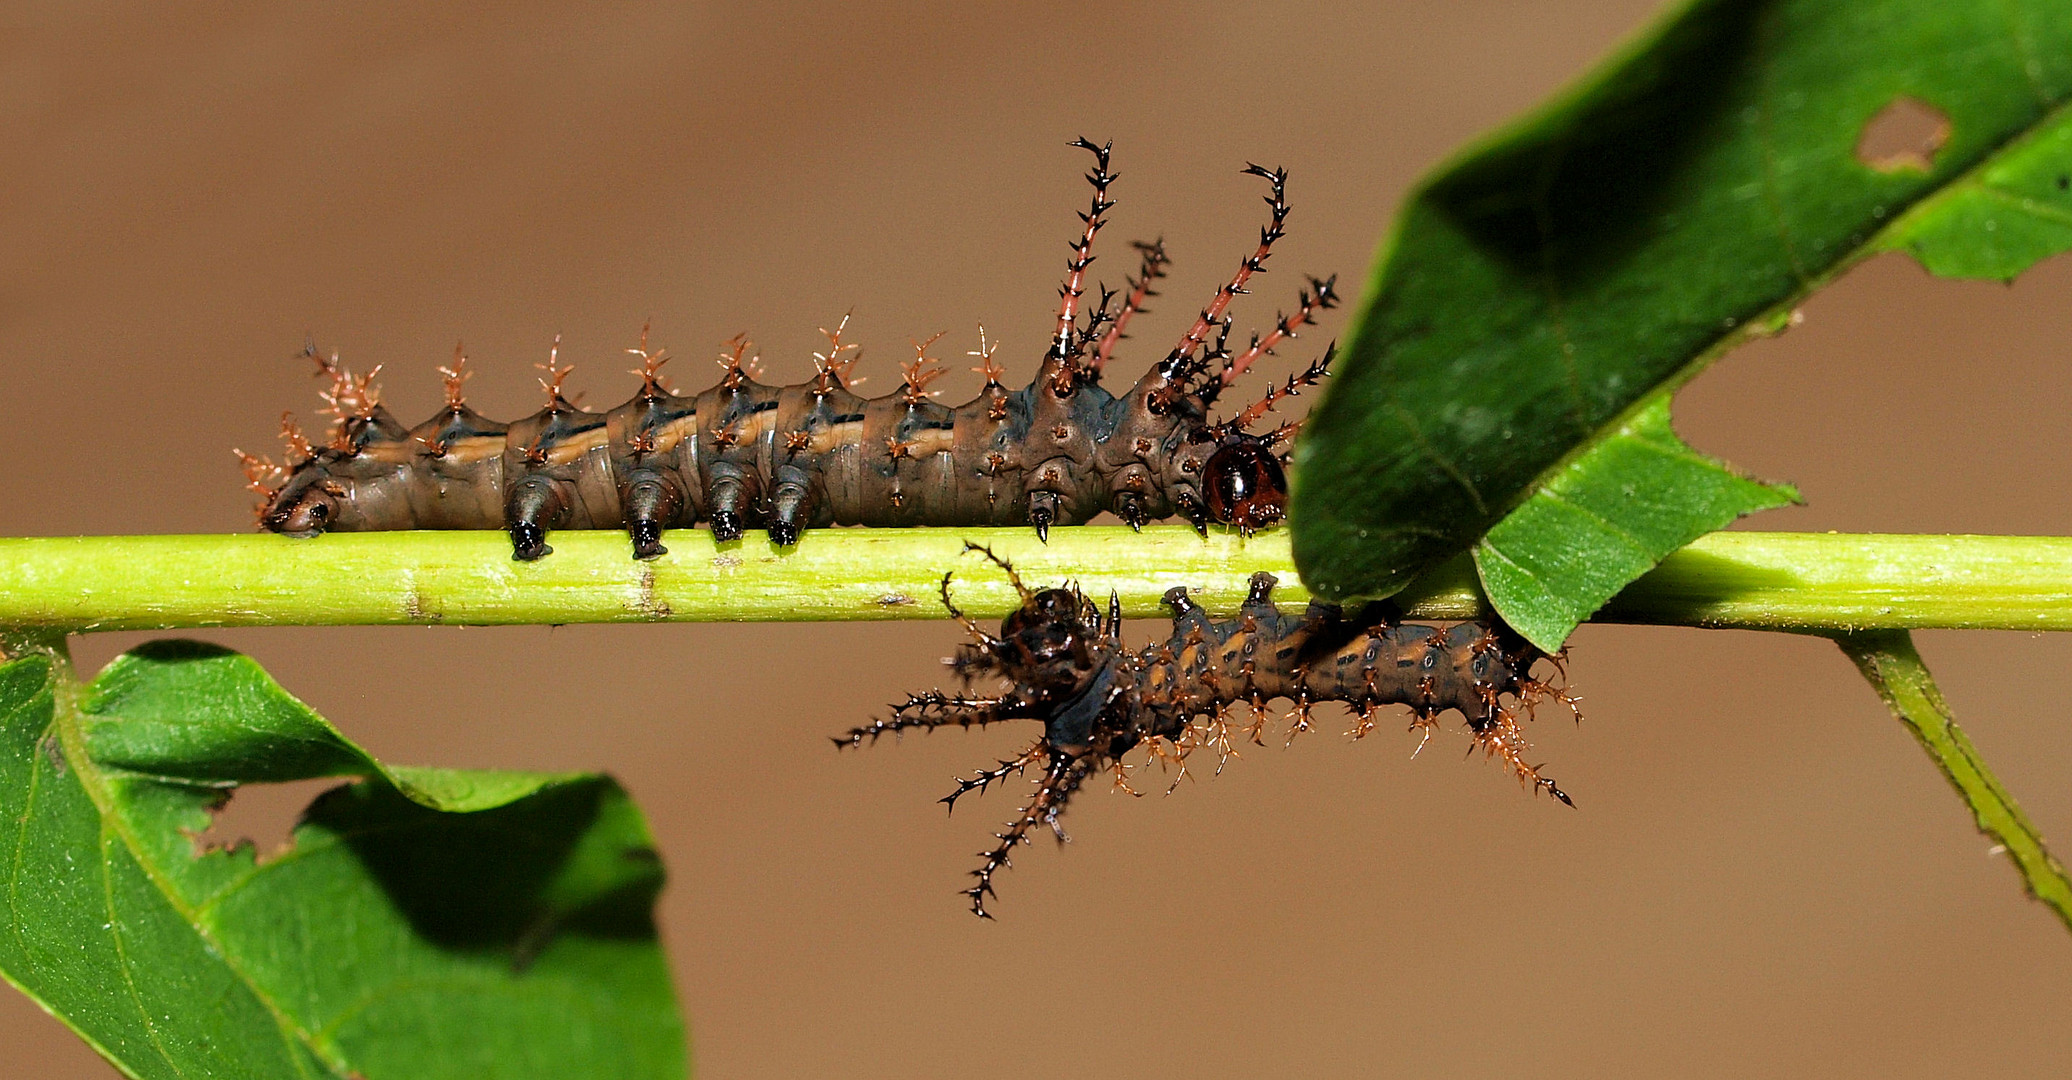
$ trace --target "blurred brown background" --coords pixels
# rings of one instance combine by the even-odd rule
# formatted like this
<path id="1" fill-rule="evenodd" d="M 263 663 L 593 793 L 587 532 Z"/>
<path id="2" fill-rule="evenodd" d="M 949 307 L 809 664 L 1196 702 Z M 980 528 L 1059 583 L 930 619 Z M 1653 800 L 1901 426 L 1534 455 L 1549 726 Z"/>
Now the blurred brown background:
<path id="1" fill-rule="evenodd" d="M 286 630 L 220 633 L 379 754 L 401 763 L 613 771 L 652 818 L 673 878 L 660 912 L 704 1077 L 1239 1076 L 2065 1075 L 2072 1066 L 2072 941 L 1974 831 L 1957 797 L 1831 645 L 1791 636 L 1586 626 L 1573 645 L 1588 722 L 1540 724 L 1537 746 L 1581 810 L 1529 798 L 1453 733 L 1413 763 L 1407 734 L 1260 751 L 1167 799 L 1090 795 L 1073 813 L 1074 845 L 1032 847 L 1003 882 L 998 924 L 975 921 L 953 893 L 1012 796 L 994 795 L 946 821 L 935 801 L 951 777 L 1017 747 L 1028 733 L 938 736 L 837 756 L 823 738 L 935 679 L 956 632 L 943 624 Z M 1359 280 L 1406 185 L 1448 151 L 1560 86 L 1651 15 L 1652 0 L 1455 0 L 1377 4 L 671 6 L 436 8 L 379 17 L 300 5 L 161 19 L 151 8 L 16 4 L 0 14 L 0 396 L 0 534 L 236 531 L 251 521 L 230 446 L 270 446 L 279 410 L 316 406 L 298 347 L 306 330 L 356 364 L 388 363 L 388 399 L 412 422 L 438 402 L 434 366 L 465 338 L 483 411 L 512 417 L 537 407 L 533 367 L 558 331 L 594 406 L 631 390 L 622 353 L 650 315 L 683 383 L 703 384 L 707 352 L 746 329 L 780 380 L 802 377 L 819 328 L 851 308 L 880 388 L 911 337 L 949 329 L 945 356 L 971 347 L 982 319 L 1018 375 L 1034 367 L 1084 188 L 1073 135 L 1116 140 L 1120 201 L 1097 273 L 1120 279 L 1123 240 L 1164 234 L 1179 267 L 1123 367 L 1143 362 L 1249 245 L 1261 213 L 1247 159 L 1290 167 L 1293 232 L 1239 318 L 1265 323 L 1309 271 Z M 2013 286 L 1933 281 L 1896 256 L 1868 264 L 1809 304 L 1802 328 L 1733 356 L 1683 394 L 1679 422 L 1694 444 L 1801 487 L 1810 505 L 1760 518 L 1763 529 L 2071 533 L 2072 262 L 2055 260 Z M 1921 635 L 1961 720 L 2047 833 L 2072 840 L 2072 641 L 2004 632 Z M 0 1076 L 103 1077 L 111 1072 L 24 998 L 0 992 Z M 115 634 L 76 644 L 89 670 L 139 638 Z"/>

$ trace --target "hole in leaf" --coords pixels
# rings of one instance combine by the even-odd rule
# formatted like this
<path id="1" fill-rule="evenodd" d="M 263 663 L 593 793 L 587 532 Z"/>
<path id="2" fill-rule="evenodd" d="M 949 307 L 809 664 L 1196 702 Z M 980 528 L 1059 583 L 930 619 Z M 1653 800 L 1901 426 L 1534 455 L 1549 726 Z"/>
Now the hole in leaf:
<path id="1" fill-rule="evenodd" d="M 253 848 L 260 863 L 293 849 L 293 831 L 306 808 L 321 794 L 350 780 L 346 778 L 328 777 L 288 782 L 244 784 L 223 793 L 224 802 L 214 808 L 209 828 L 191 836 L 196 856 L 219 850 L 233 850 L 242 845 Z"/>
<path id="2" fill-rule="evenodd" d="M 1857 159 L 1874 170 L 1888 173 L 1902 171 L 1926 172 L 1932 167 L 1935 154 L 1947 143 L 1952 129 L 1948 117 L 1941 111 L 1911 96 L 1899 96 L 1884 107 L 1865 124 L 1855 151 Z"/>

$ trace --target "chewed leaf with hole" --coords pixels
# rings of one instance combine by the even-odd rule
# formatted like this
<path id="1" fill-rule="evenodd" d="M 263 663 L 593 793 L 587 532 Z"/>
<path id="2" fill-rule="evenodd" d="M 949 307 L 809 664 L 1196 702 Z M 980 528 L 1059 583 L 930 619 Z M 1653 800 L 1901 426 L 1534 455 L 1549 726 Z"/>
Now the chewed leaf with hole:
<path id="1" fill-rule="evenodd" d="M 91 685 L 74 682 L 61 655 L 31 655 L 0 667 L 0 849 L 10 857 L 0 903 L 0 971 L 127 1073 L 139 1077 L 672 1077 L 684 1074 L 684 1037 L 650 910 L 663 878 L 645 822 L 622 790 L 607 777 L 384 768 L 238 654 L 192 642 L 161 642 L 119 657 Z M 258 856 L 248 844 L 224 849 L 201 841 L 214 812 L 240 783 L 354 776 L 308 806 L 287 850 Z"/>
<path id="2" fill-rule="evenodd" d="M 1908 250 L 1936 274 L 2005 278 L 2072 245 L 2072 7 L 2055 0 L 1715 0 L 1684 5 L 1550 105 L 1474 147 L 1427 179 L 1408 199 L 1342 355 L 1342 375 L 1318 407 L 1297 450 L 1291 518 L 1297 564 L 1311 590 L 1328 599 L 1390 595 L 1432 564 L 1473 546 L 1485 588 L 1506 619 L 1544 649 L 1675 547 L 1794 493 L 1740 478 L 1679 442 L 1668 424 L 1668 393 L 1737 343 L 1787 328 L 1796 303 L 1859 260 L 1885 250 Z"/>
<path id="3" fill-rule="evenodd" d="M 1951 130 L 1948 117 L 1939 110 L 1910 96 L 1903 95 L 1896 98 L 1863 126 L 1856 150 L 1858 159 L 1875 170 L 1886 172 L 1909 170 L 1925 173 L 1932 168 L 1935 156 L 1947 141 Z"/>
<path id="4" fill-rule="evenodd" d="M 2072 115 L 2061 109 L 2049 120 L 1913 207 L 1878 237 L 1879 249 L 1906 251 L 1937 276 L 2011 280 L 2036 262 L 2072 248 Z"/>

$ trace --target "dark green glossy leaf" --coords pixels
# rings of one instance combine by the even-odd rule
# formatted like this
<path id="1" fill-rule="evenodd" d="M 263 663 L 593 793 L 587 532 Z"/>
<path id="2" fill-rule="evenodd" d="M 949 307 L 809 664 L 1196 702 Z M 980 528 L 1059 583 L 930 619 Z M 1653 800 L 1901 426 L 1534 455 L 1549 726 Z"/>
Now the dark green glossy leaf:
<path id="1" fill-rule="evenodd" d="M 0 667 L 0 849 L 11 858 L 0 899 L 0 970 L 130 1074 L 146 1077 L 666 1077 L 685 1073 L 683 1035 L 650 909 L 663 877 L 643 818 L 615 783 L 601 776 L 384 769 L 241 656 L 207 645 L 165 641 L 119 657 L 90 687 L 70 681 L 61 657 L 33 656 Z M 354 774 L 368 777 L 321 795 L 307 810 L 288 850 L 260 858 L 249 845 L 206 850 L 198 840 L 224 796 L 239 783 Z"/>
<path id="2" fill-rule="evenodd" d="M 1441 168 L 1406 203 L 1332 387 L 1304 431 L 1291 517 L 1296 561 L 1311 590 L 1329 599 L 1388 595 L 1518 511 L 1478 552 L 1478 568 L 1502 613 L 1551 641 L 1676 544 L 1779 499 L 1673 444 L 1663 415 L 1650 466 L 1622 434 L 1643 400 L 1671 389 L 1737 342 L 1782 328 L 1793 304 L 1857 260 L 1881 250 L 1911 250 L 1934 272 L 2005 277 L 2072 244 L 2072 142 L 2061 106 L 2072 93 L 2072 7 L 2059 0 L 1722 0 L 1685 6 L 1555 102 Z M 1947 139 L 1919 168 L 1868 163 L 1857 156 L 1866 125 L 1902 98 L 1927 104 L 1948 119 Z"/>

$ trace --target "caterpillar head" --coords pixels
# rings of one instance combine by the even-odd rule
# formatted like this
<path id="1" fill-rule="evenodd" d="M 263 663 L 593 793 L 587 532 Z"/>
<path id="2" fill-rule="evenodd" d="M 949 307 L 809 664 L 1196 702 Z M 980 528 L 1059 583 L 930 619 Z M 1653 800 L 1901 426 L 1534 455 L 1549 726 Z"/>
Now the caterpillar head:
<path id="1" fill-rule="evenodd" d="M 1296 396 L 1301 388 L 1314 386 L 1327 376 L 1335 353 L 1335 343 L 1323 356 L 1226 422 L 1196 429 L 1183 451 L 1192 450 L 1194 457 L 1182 461 L 1182 468 L 1198 476 L 1199 502 L 1207 517 L 1223 524 L 1236 526 L 1246 535 L 1281 521 L 1284 517 L 1289 484 L 1278 447 L 1292 440 L 1301 422 L 1288 422 L 1257 436 L 1246 430 L 1267 415 L 1281 399 Z M 1211 381 L 1202 401 L 1211 405 L 1222 382 Z M 1326 284 L 1318 283 L 1319 295 L 1328 295 Z"/>
<path id="2" fill-rule="evenodd" d="M 998 636 L 984 633 L 958 609 L 949 597 L 950 575 L 945 574 L 943 589 L 944 604 L 974 637 L 974 643 L 963 648 L 953 665 L 968 678 L 975 674 L 997 674 L 1015 684 L 1026 703 L 1050 702 L 1075 693 L 1119 642 L 1119 611 L 1104 620 L 1098 607 L 1074 586 L 1032 589 L 1025 585 L 1012 566 L 985 546 L 967 543 L 964 551 L 983 555 L 1007 575 L 1020 598 L 1020 604 L 1003 618 Z"/>
<path id="3" fill-rule="evenodd" d="M 297 470 L 271 499 L 261 514 L 261 526 L 266 530 L 300 538 L 314 536 L 326 530 L 340 516 L 342 491 L 327 475 L 325 470 L 311 463 Z"/>
<path id="4" fill-rule="evenodd" d="M 1222 442 L 1207 458 L 1202 467 L 1202 489 L 1205 506 L 1212 520 L 1236 527 L 1246 534 L 1282 521 L 1287 498 L 1287 478 L 1279 460 L 1263 439 L 1240 433 Z"/>
<path id="5" fill-rule="evenodd" d="M 1102 631 L 1097 610 L 1076 588 L 1049 588 L 1033 592 L 1002 621 L 1000 635 L 1003 645 L 1003 666 L 1041 693 L 1070 692 L 1094 665 L 1094 654 L 1101 644 Z"/>
<path id="6" fill-rule="evenodd" d="M 1288 491 L 1287 477 L 1270 436 L 1257 436 L 1225 426 L 1205 427 L 1174 451 L 1167 473 L 1168 488 L 1183 511 L 1200 517 L 1198 524 L 1211 522 L 1239 529 L 1244 535 L 1279 523 L 1284 517 Z"/>

